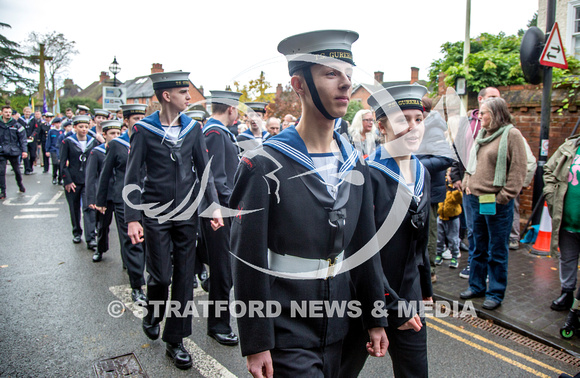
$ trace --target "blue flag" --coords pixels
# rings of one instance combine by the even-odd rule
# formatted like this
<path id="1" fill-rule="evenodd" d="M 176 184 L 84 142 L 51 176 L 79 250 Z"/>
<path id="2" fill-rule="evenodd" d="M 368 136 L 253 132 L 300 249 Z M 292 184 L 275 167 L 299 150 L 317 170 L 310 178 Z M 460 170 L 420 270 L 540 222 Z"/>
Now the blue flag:
<path id="1" fill-rule="evenodd" d="M 43 114 L 48 112 L 47 102 L 46 99 L 46 94 L 44 90 L 43 93 L 43 108 L 42 112 Z"/>

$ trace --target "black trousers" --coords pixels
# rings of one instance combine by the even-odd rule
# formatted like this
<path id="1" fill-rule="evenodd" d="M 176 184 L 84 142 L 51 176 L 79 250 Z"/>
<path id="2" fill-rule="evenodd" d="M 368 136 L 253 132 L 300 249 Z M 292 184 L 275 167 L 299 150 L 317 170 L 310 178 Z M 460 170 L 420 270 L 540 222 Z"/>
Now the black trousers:
<path id="1" fill-rule="evenodd" d="M 270 351 L 273 363 L 274 373 L 274 377 L 286 377 L 290 378 L 299 377 L 327 378 L 338 377 L 341 360 L 342 341 L 323 347 L 307 349 L 298 348 L 274 349 Z"/>
<path id="2" fill-rule="evenodd" d="M 400 330 L 390 327 L 385 328 L 389 342 L 388 351 L 392 361 L 394 377 L 404 378 L 405 377 L 428 377 L 427 346 L 427 334 L 425 320 L 422 319 L 423 327 L 418 333 L 413 330 Z M 362 329 L 360 322 L 356 327 L 352 327 L 344 341 L 343 356 L 340 369 L 340 378 L 346 378 L 357 377 L 363 368 L 368 355 L 366 348 L 366 344 L 369 340 L 368 332 Z"/>
<path id="3" fill-rule="evenodd" d="M 81 224 L 81 212 L 82 204 L 86 203 L 85 186 L 84 184 L 78 184 L 74 192 L 72 190 L 68 193 L 65 189 L 65 195 L 68 203 L 70 216 L 71 220 L 73 236 L 81 236 L 83 231 Z M 90 226 L 88 218 L 86 213 L 84 213 L 83 220 L 85 231 L 85 239 L 88 243 L 92 238 L 90 234 L 90 230 Z"/>
<path id="4" fill-rule="evenodd" d="M 41 142 L 41 146 L 43 162 L 43 172 L 46 173 L 49 171 L 50 160 L 49 157 L 46 156 L 46 150 L 45 143 L 46 145 L 46 140 L 42 141 Z"/>
<path id="5" fill-rule="evenodd" d="M 62 175 L 60 169 L 60 162 L 56 152 L 50 152 L 51 157 L 50 155 L 52 166 L 52 175 L 53 179 L 58 179 L 60 182 L 62 179 Z"/>
<path id="6" fill-rule="evenodd" d="M 209 282 L 209 300 L 211 304 L 216 302 L 227 303 L 227 309 L 224 308 L 216 317 L 214 305 L 207 306 L 209 310 L 208 317 L 208 331 L 215 333 L 224 333 L 229 334 L 232 330 L 230 324 L 229 299 L 231 290 L 233 285 L 232 270 L 231 271 L 230 234 L 231 222 L 229 218 L 224 219 L 224 226 L 215 231 L 211 227 L 210 218 L 200 218 L 202 227 L 202 231 L 208 256 L 208 264 L 210 269 Z"/>
<path id="7" fill-rule="evenodd" d="M 97 215 L 98 211 L 89 207 L 85 196 L 82 201 L 83 215 L 84 219 L 85 231 L 85 238 L 87 243 L 96 238 L 98 230 L 97 229 Z"/>
<path id="8" fill-rule="evenodd" d="M 128 235 L 128 226 L 125 221 L 124 212 L 124 203 L 118 203 L 114 205 L 115 218 L 120 242 L 121 256 L 128 273 L 131 287 L 133 289 L 141 288 L 144 283 L 144 279 L 145 255 L 144 244 L 141 243 L 133 245 Z M 109 203 L 106 208 L 109 209 Z"/>
<path id="9" fill-rule="evenodd" d="M 107 201 L 107 209 L 103 215 L 100 211 L 96 211 L 96 218 L 97 240 L 97 250 L 102 253 L 107 252 L 109 248 L 109 232 L 112 219 L 114 212 L 114 206 L 112 201 Z"/>
<path id="10" fill-rule="evenodd" d="M 158 324 L 164 317 L 168 296 L 168 289 L 171 284 L 171 307 L 178 310 L 168 313 L 162 338 L 166 342 L 181 342 L 183 338 L 191 335 L 193 315 L 191 311 L 184 312 L 187 304 L 193 301 L 193 287 L 195 252 L 195 244 L 197 225 L 197 214 L 192 219 L 185 221 L 168 221 L 161 224 L 155 219 L 143 217 L 143 224 L 147 255 L 147 271 L 149 275 L 147 282 L 147 290 L 148 300 L 146 320 L 152 324 Z M 173 261 L 170 255 L 173 248 Z M 158 313 L 153 313 L 156 308 Z"/>
<path id="11" fill-rule="evenodd" d="M 33 166 L 35 161 L 37 157 L 37 143 L 35 142 L 30 142 L 32 143 L 28 143 L 28 156 L 24 161 L 25 173 L 32 173 L 33 171 Z"/>
<path id="12" fill-rule="evenodd" d="M 22 185 L 22 176 L 19 165 L 19 156 L 10 156 L 0 155 L 0 192 L 5 193 L 6 191 L 6 170 L 7 162 L 9 162 L 12 167 L 14 171 L 16 181 L 19 187 L 23 186 Z"/>

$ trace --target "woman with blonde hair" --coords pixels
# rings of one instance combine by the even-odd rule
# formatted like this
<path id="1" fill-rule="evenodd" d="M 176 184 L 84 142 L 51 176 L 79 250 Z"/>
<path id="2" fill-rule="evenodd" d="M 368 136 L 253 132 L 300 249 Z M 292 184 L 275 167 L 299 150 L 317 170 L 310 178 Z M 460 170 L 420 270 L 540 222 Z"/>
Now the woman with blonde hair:
<path id="1" fill-rule="evenodd" d="M 351 124 L 348 129 L 349 140 L 353 145 L 361 154 L 365 158 L 375 150 L 378 144 L 378 136 L 377 129 L 374 123 L 372 111 L 367 109 L 362 109 L 356 113 Z"/>

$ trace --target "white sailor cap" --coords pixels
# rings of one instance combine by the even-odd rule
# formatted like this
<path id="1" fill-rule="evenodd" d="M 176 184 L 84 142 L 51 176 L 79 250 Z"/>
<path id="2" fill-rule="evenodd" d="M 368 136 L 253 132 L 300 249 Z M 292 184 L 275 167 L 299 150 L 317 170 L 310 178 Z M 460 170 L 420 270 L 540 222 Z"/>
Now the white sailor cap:
<path id="1" fill-rule="evenodd" d="M 123 112 L 123 117 L 127 118 L 135 114 L 144 115 L 146 112 L 147 105 L 145 104 L 123 104 L 125 105 L 121 105 L 121 109 Z"/>
<path id="2" fill-rule="evenodd" d="M 265 107 L 266 108 L 268 104 L 269 103 L 264 102 L 248 102 L 244 104 L 255 112 L 266 113 Z"/>
<path id="3" fill-rule="evenodd" d="M 94 114 L 95 116 L 99 116 L 108 117 L 110 113 L 108 110 L 104 109 L 94 109 Z"/>
<path id="4" fill-rule="evenodd" d="M 376 113 L 376 119 L 379 119 L 392 112 L 398 109 L 402 110 L 409 109 L 415 109 L 424 111 L 424 108 L 422 98 L 428 91 L 426 87 L 415 83 L 413 84 L 394 86 L 380 90 L 371 94 L 367 101 L 368 103 Z"/>
<path id="5" fill-rule="evenodd" d="M 50 112 L 45 112 L 43 115 L 43 116 L 48 117 L 54 117 L 54 114 Z"/>
<path id="6" fill-rule="evenodd" d="M 91 117 L 88 115 L 77 115 L 73 117 L 73 125 L 78 125 L 76 124 L 83 123 L 90 124 Z"/>
<path id="7" fill-rule="evenodd" d="M 103 121 L 101 124 L 103 132 L 107 132 L 108 130 L 115 129 L 121 130 L 121 129 L 123 125 L 122 121 L 118 120 L 106 120 L 108 121 Z"/>
<path id="8" fill-rule="evenodd" d="M 193 110 L 186 112 L 185 115 L 197 121 L 202 121 L 206 119 L 208 115 L 204 110 Z"/>
<path id="9" fill-rule="evenodd" d="M 224 104 L 229 106 L 238 107 L 242 104 L 239 103 L 239 99 L 242 93 L 238 92 L 218 90 L 210 90 L 212 104 Z"/>
<path id="10" fill-rule="evenodd" d="M 90 111 L 89 107 L 88 107 L 84 105 L 77 105 L 77 109 L 79 110 L 83 110 L 87 112 L 91 112 Z"/>
<path id="11" fill-rule="evenodd" d="M 345 30 L 320 30 L 300 34 L 289 37 L 280 42 L 278 46 L 278 51 L 287 57 L 288 62 L 289 72 L 291 76 L 298 70 L 317 62 L 322 63 L 325 57 L 335 59 L 341 60 L 354 65 L 351 48 L 353 42 L 357 40 L 359 36 L 357 32 Z"/>
<path id="12" fill-rule="evenodd" d="M 178 71 L 173 71 L 169 72 L 154 73 L 149 76 L 153 84 L 154 90 L 163 89 L 175 88 L 180 87 L 189 87 L 189 76 L 190 72 Z"/>

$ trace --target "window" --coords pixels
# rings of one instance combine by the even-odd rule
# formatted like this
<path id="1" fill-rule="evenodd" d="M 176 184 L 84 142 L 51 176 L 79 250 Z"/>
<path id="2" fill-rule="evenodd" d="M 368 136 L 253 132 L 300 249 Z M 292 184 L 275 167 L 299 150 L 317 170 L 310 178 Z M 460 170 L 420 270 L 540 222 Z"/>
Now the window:
<path id="1" fill-rule="evenodd" d="M 568 2 L 568 12 L 566 36 L 566 46 L 569 54 L 574 54 L 575 58 L 580 58 L 580 0 L 574 0 Z M 563 30 L 560 31 L 563 33 Z"/>
<path id="2" fill-rule="evenodd" d="M 135 98 L 134 100 L 134 104 L 138 104 L 139 103 L 139 99 Z"/>

